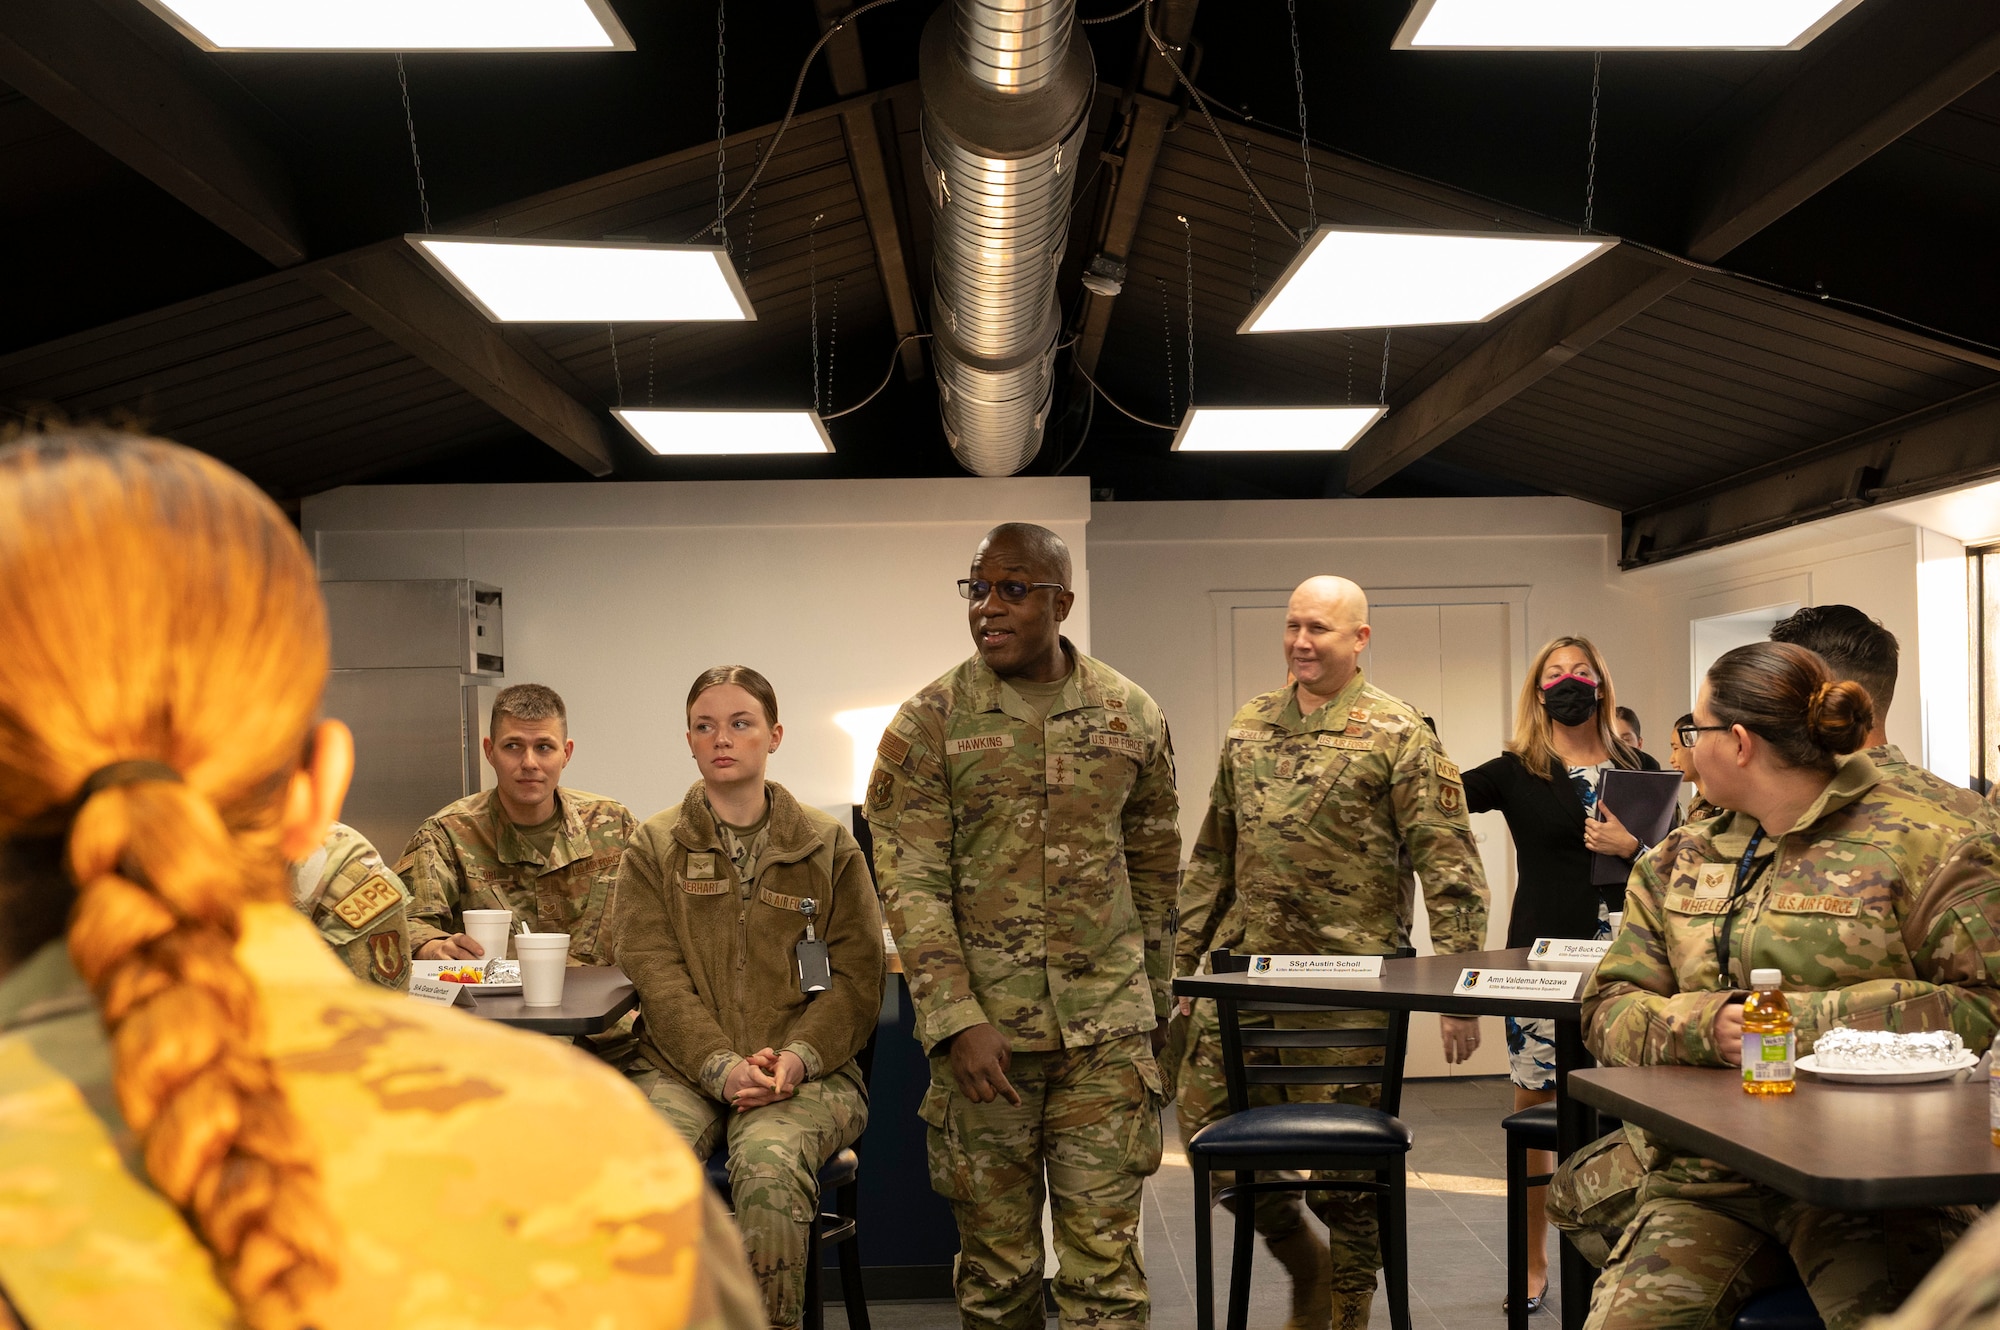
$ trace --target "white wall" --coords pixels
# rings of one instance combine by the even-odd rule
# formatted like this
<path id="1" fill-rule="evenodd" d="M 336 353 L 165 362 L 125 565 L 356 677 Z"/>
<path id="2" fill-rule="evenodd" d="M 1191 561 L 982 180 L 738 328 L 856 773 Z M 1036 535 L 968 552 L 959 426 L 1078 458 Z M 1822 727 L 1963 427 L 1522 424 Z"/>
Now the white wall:
<path id="1" fill-rule="evenodd" d="M 1098 654 L 1151 691 L 1173 724 L 1180 775 L 1184 835 L 1190 845 L 1205 810 L 1222 736 L 1216 697 L 1228 681 L 1218 679 L 1215 606 L 1247 591 L 1283 595 L 1307 576 L 1334 572 L 1370 588 L 1489 588 L 1522 606 L 1511 691 L 1517 689 L 1529 655 L 1552 636 L 1587 635 L 1605 652 L 1621 702 L 1640 713 L 1651 749 L 1661 753 L 1685 672 L 1685 644 L 1668 654 L 1654 598 L 1629 588 L 1616 567 L 1620 519 L 1615 511 L 1563 498 L 1502 499 L 1252 501 L 1094 504 L 1090 532 Z M 1454 761 L 1471 766 L 1498 753 L 1454 748 L 1444 735 Z M 1278 662 L 1283 644 L 1274 636 L 1270 657 Z"/>
<path id="2" fill-rule="evenodd" d="M 498 585 L 505 593 L 506 682 L 542 682 L 564 696 L 577 753 L 564 783 L 620 799 L 642 819 L 676 801 L 698 775 L 683 739 L 685 690 L 702 668 L 747 663 L 772 679 L 787 733 L 770 773 L 808 804 L 825 806 L 853 800 L 853 742 L 832 720 L 837 712 L 899 703 L 972 652 L 964 604 L 955 591 L 981 533 L 1003 520 L 1041 522 L 1069 540 L 1077 560 L 1078 602 L 1066 631 L 1082 650 L 1091 650 L 1090 589 L 1084 538 L 1089 512 L 1086 480 L 1076 479 L 758 482 L 350 487 L 306 500 L 301 523 L 325 580 L 467 577 Z"/>

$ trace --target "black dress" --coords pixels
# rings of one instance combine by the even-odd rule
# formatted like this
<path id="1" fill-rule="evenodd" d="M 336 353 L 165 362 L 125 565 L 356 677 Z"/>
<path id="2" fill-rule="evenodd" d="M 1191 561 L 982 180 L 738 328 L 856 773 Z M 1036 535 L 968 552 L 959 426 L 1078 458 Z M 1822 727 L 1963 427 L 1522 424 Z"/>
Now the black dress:
<path id="1" fill-rule="evenodd" d="M 1469 812 L 1502 811 L 1515 845 L 1518 872 L 1507 936 L 1508 947 L 1526 946 L 1539 937 L 1591 939 L 1598 929 L 1600 903 L 1613 912 L 1623 909 L 1624 883 L 1595 887 L 1590 882 L 1591 853 L 1583 844 L 1585 809 L 1561 760 L 1552 760 L 1549 780 L 1535 777 L 1516 754 L 1510 752 L 1462 773 Z M 1657 771 L 1660 763 L 1641 750 L 1638 769 Z"/>

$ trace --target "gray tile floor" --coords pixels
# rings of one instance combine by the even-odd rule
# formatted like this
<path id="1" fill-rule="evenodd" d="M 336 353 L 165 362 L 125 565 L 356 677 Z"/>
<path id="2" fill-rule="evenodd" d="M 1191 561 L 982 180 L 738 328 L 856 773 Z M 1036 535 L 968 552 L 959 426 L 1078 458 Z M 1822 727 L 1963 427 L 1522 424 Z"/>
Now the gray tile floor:
<path id="1" fill-rule="evenodd" d="M 1501 1330 L 1505 1274 L 1504 1143 L 1498 1120 L 1511 1110 L 1511 1088 L 1504 1078 L 1406 1082 L 1402 1116 L 1414 1133 L 1409 1198 L 1412 1321 L 1416 1330 Z M 1167 1162 L 1146 1187 L 1143 1242 L 1152 1293 L 1154 1330 L 1192 1330 L 1194 1324 L 1192 1247 L 1193 1187 L 1170 1119 Z M 1259 1243 L 1253 1269 L 1250 1322 L 1254 1330 L 1278 1330 L 1288 1313 L 1286 1276 Z M 951 1330 L 959 1321 L 947 1301 L 872 1304 L 871 1330 Z M 1217 1316 L 1223 1315 L 1231 1219 L 1226 1209 L 1215 1211 Z M 1553 1289 L 1545 1310 L 1532 1321 L 1539 1330 L 1556 1330 L 1560 1303 Z M 1378 1289 L 1370 1326 L 1388 1330 L 1386 1300 Z M 843 1310 L 831 1304 L 826 1313 L 827 1330 L 848 1330 Z"/>

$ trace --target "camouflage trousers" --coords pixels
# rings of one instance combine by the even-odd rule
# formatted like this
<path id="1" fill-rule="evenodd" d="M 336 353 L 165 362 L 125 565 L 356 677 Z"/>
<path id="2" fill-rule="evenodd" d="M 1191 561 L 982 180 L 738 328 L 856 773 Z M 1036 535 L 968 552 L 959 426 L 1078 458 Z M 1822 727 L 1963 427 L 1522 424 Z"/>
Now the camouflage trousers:
<path id="1" fill-rule="evenodd" d="M 1802 1278 L 1828 1330 L 1850 1330 L 1899 1306 L 1979 1214 L 1968 1207 L 1912 1211 L 1852 1212 L 1821 1209 L 1745 1179 L 1709 1161 L 1670 1155 L 1650 1170 L 1623 1133 L 1614 1133 L 1581 1150 L 1560 1168 L 1547 1193 L 1549 1217 L 1603 1272 L 1595 1285 L 1587 1330 L 1688 1330 L 1731 1323 L 1741 1305 L 1756 1293 Z"/>
<path id="2" fill-rule="evenodd" d="M 1306 1192 L 1304 1202 L 1328 1227 L 1332 1261 L 1331 1288 L 1335 1294 L 1373 1292 L 1381 1265 L 1376 1198 L 1363 1192 Z M 1196 1002 L 1188 1038 L 1189 1051 L 1178 1076 L 1177 1122 L 1184 1147 L 1200 1129 L 1229 1114 L 1218 1019 L 1211 1001 Z M 1303 1086 L 1250 1086 L 1251 1106 L 1314 1102 L 1337 1102 L 1373 1107 L 1379 1102 L 1379 1086 Z M 1246 1058 L 1255 1064 L 1377 1066 L 1383 1058 L 1381 1048 L 1249 1050 Z M 1275 1021 L 1283 1028 L 1380 1028 L 1387 1020 L 1381 1013 L 1344 1011 L 1329 1013 L 1243 1013 L 1244 1028 L 1271 1027 Z M 1269 1243 L 1278 1243 L 1299 1229 L 1305 1221 L 1299 1193 L 1274 1193 L 1256 1197 L 1253 1223 Z M 1373 1173 L 1321 1173 L 1313 1178 L 1373 1181 Z M 1211 1174 L 1211 1192 L 1234 1183 L 1234 1173 Z M 1240 1215 L 1237 1199 L 1224 1203 Z M 1260 1180 L 1282 1175 L 1260 1172 Z"/>
<path id="3" fill-rule="evenodd" d="M 791 1098 L 739 1114 L 676 1077 L 641 1063 L 631 1069 L 631 1078 L 665 1119 L 687 1140 L 697 1157 L 706 1161 L 726 1138 L 734 1215 L 772 1327 L 797 1327 L 803 1316 L 809 1225 L 819 1210 L 818 1171 L 828 1158 L 860 1137 L 867 1121 L 867 1102 L 854 1063 L 799 1087 Z"/>
<path id="4" fill-rule="evenodd" d="M 1062 1327 L 1144 1327 L 1149 1323 L 1150 1299 L 1137 1248 L 1142 1182 L 1159 1167 L 1162 1149 L 1160 1114 L 1164 1096 L 1147 1035 L 1132 1035 L 1085 1047 L 1013 1054 L 1007 1076 L 1023 1102 L 975 1104 L 958 1091 L 945 1055 L 931 1058 L 932 1081 L 919 1113 L 927 1124 L 931 1184 L 951 1205 L 962 1242 L 954 1274 L 955 1293 L 965 1330 L 1042 1330 L 1044 1319 L 1042 1280 L 1046 1260 L 1040 1235 L 1045 1183 L 1051 1203 L 1059 1268 L 1053 1287 Z"/>

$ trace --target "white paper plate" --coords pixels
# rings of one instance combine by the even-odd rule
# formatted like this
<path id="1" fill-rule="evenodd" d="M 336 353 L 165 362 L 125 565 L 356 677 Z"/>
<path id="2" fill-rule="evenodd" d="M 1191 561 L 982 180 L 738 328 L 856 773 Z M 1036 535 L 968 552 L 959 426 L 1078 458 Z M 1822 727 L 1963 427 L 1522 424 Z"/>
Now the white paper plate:
<path id="1" fill-rule="evenodd" d="M 1977 1064 L 1979 1056 L 1968 1051 L 1952 1063 L 1915 1071 L 1901 1071 L 1823 1068 L 1818 1065 L 1816 1055 L 1810 1054 L 1798 1059 L 1796 1067 L 1829 1082 L 1886 1085 L 1921 1083 L 1947 1079 Z"/>

